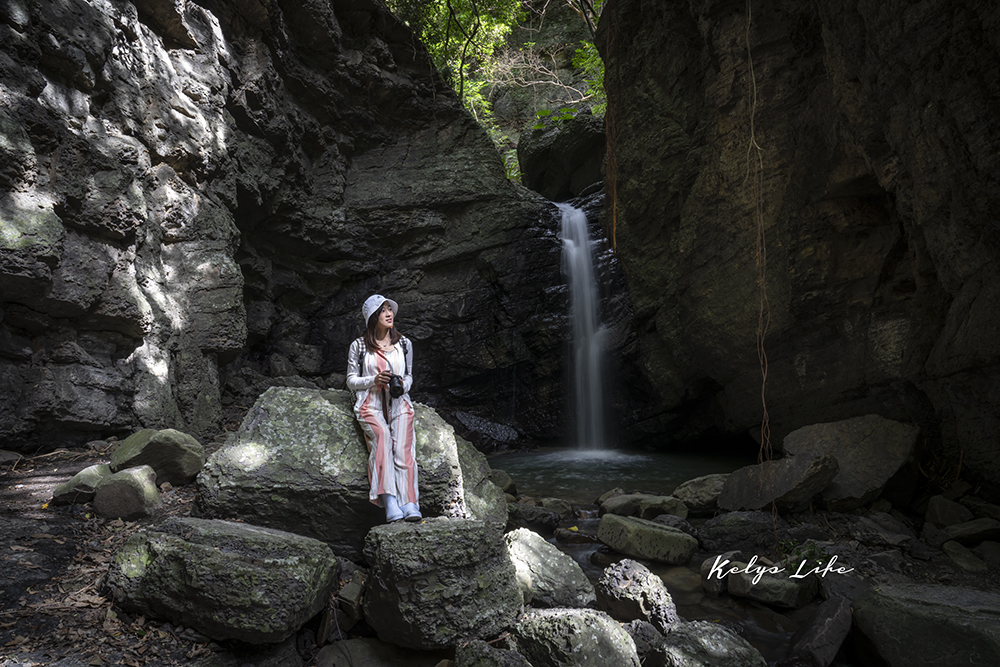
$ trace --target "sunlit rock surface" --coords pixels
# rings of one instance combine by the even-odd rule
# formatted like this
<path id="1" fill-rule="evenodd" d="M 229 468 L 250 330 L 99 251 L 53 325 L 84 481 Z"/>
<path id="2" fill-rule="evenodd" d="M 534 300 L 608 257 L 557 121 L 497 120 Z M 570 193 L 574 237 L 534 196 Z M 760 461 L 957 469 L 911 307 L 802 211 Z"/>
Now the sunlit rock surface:
<path id="1" fill-rule="evenodd" d="M 106 464 L 95 464 L 85 468 L 75 475 L 68 481 L 58 486 L 53 492 L 52 503 L 56 505 L 73 503 L 82 504 L 92 501 L 94 497 L 96 485 L 103 479 L 112 475 L 111 467 Z"/>
<path id="2" fill-rule="evenodd" d="M 192 482 L 206 462 L 204 448 L 192 436 L 173 429 L 156 430 L 144 429 L 127 438 L 117 446 L 111 456 L 110 465 L 112 470 L 116 472 L 125 468 L 142 465 L 149 465 L 155 471 L 157 485 L 168 484 L 179 486 Z"/>
<path id="3" fill-rule="evenodd" d="M 652 560 L 675 565 L 682 565 L 687 563 L 698 546 L 698 539 L 675 528 L 637 517 L 606 514 L 601 518 L 598 530 L 598 537 L 604 544 L 621 553 L 636 558 Z"/>
<path id="4" fill-rule="evenodd" d="M 762 371 L 755 343 L 762 296 L 758 288 L 758 221 L 765 235 L 768 328 L 766 400 L 774 444 L 797 427 L 872 413 L 922 427 L 945 468 L 960 469 L 997 493 L 1000 375 L 1000 236 L 996 227 L 1000 138 L 995 121 L 1000 64 L 994 28 L 1000 21 L 1000 5 L 967 5 L 941 0 L 868 3 L 846 0 L 810 4 L 787 0 L 755 1 L 748 32 L 746 7 L 740 3 L 649 3 L 636 0 L 611 0 L 605 6 L 597 38 L 606 60 L 609 125 L 616 129 L 608 159 L 617 168 L 615 235 L 628 282 L 650 387 L 659 396 L 662 430 L 683 441 L 714 433 L 760 431 Z"/>
<path id="5" fill-rule="evenodd" d="M 527 611 L 513 628 L 509 641 L 534 667 L 601 667 L 607 665 L 619 665 L 623 667 L 639 667 L 639 662 L 634 642 L 621 625 L 603 612 L 590 609 L 548 609 Z"/>
<path id="6" fill-rule="evenodd" d="M 593 607 L 596 601 L 594 585 L 589 581 L 579 564 L 571 557 L 533 531 L 520 527 L 504 535 L 505 544 L 515 569 L 517 581 L 523 595 L 524 603 L 537 607 Z"/>
<path id="7" fill-rule="evenodd" d="M 315 390 L 274 387 L 263 394 L 232 438 L 211 456 L 198 478 L 197 511 L 207 517 L 241 520 L 313 537 L 328 543 L 338 556 L 361 561 L 365 536 L 372 527 L 385 522 L 385 511 L 370 503 L 366 446 L 352 411 L 353 394 L 342 390 Z M 416 421 L 418 477 L 421 510 L 424 515 L 483 520 L 500 528 L 507 523 L 507 506 L 502 491 L 489 480 L 489 468 L 484 456 L 463 440 L 430 407 L 416 404 Z"/>
<path id="8" fill-rule="evenodd" d="M 605 568 L 595 588 L 598 608 L 606 612 L 613 618 L 623 623 L 638 620 L 649 622 L 661 633 L 669 633 L 680 621 L 675 602 L 661 579 L 655 575 L 644 565 L 631 559 L 625 559 Z"/>
<path id="9" fill-rule="evenodd" d="M 203 3 L 11 0 L 0 7 L 0 393 L 0 445 L 19 449 L 82 443 L 98 433 L 123 436 L 142 428 L 176 428 L 208 442 L 227 421 L 235 422 L 269 384 L 328 387 L 346 369 L 348 344 L 361 332 L 359 305 L 373 291 L 390 295 L 402 305 L 398 326 L 415 342 L 415 396 L 478 416 L 515 437 L 555 437 L 562 427 L 566 298 L 559 269 L 556 211 L 538 196 L 507 181 L 493 144 L 437 74 L 415 36 L 375 0 L 306 4 L 224 0 Z"/>

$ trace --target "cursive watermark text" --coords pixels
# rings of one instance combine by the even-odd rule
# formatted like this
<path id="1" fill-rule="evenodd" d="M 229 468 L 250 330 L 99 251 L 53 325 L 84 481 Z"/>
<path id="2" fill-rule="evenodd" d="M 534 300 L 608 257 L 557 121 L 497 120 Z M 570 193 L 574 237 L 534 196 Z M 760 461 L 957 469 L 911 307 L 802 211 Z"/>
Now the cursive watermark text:
<path id="1" fill-rule="evenodd" d="M 728 559 L 723 560 L 720 554 L 711 567 L 707 576 L 710 580 L 713 575 L 720 579 L 733 574 L 746 574 L 752 576 L 752 584 L 757 585 L 765 574 L 775 575 L 786 572 L 786 568 L 775 565 L 757 565 L 758 555 L 752 556 L 748 563 L 733 563 Z M 817 575 L 824 578 L 828 573 L 847 574 L 855 569 L 836 564 L 838 557 L 834 554 L 825 564 L 817 559 L 818 566 L 809 567 L 810 559 L 803 559 L 794 573 L 787 575 L 791 579 L 802 579 L 811 575 Z"/>

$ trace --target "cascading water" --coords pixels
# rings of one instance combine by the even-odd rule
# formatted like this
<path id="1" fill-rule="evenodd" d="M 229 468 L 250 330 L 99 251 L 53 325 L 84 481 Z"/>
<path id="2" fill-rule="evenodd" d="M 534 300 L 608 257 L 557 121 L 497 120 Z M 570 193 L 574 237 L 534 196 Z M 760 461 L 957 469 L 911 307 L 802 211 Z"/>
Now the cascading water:
<path id="1" fill-rule="evenodd" d="M 567 204 L 557 204 L 562 214 L 563 270 L 569 281 L 571 302 L 570 315 L 572 322 L 572 372 L 575 378 L 575 401 L 578 447 L 592 450 L 605 446 L 603 391 L 604 328 L 600 325 L 598 292 L 594 272 L 594 266 L 587 226 L 587 220 L 584 212 Z"/>

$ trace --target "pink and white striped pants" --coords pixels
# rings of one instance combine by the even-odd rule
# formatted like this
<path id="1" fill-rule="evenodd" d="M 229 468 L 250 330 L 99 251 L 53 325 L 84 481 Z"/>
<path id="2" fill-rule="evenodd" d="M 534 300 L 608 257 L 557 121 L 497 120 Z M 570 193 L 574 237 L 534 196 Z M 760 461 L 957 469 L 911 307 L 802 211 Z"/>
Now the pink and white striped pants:
<path id="1" fill-rule="evenodd" d="M 364 434 L 369 453 L 368 472 L 370 487 L 370 500 L 381 507 L 379 496 L 383 494 L 394 495 L 400 504 L 419 503 L 416 458 L 415 417 L 413 408 L 407 396 L 391 399 L 386 388 L 374 387 L 367 392 L 367 398 L 356 408 L 355 413 Z M 383 356 L 377 355 L 378 372 L 386 369 L 387 365 Z M 383 401 L 389 401 L 389 422 L 384 418 Z"/>

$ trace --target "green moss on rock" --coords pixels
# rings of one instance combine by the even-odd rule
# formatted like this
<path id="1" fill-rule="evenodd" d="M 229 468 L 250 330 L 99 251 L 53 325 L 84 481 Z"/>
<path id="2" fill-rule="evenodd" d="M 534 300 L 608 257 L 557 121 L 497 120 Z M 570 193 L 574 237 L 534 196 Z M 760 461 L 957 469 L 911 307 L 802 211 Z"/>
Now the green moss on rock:
<path id="1" fill-rule="evenodd" d="M 216 639 L 235 639 L 254 644 L 279 642 L 288 637 L 324 607 L 335 578 L 336 558 L 327 546 L 317 540 L 286 532 L 233 522 L 192 518 L 173 518 L 154 528 L 134 534 L 114 557 L 108 576 L 108 585 L 123 609 L 193 627 Z"/>

